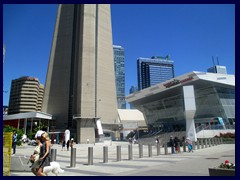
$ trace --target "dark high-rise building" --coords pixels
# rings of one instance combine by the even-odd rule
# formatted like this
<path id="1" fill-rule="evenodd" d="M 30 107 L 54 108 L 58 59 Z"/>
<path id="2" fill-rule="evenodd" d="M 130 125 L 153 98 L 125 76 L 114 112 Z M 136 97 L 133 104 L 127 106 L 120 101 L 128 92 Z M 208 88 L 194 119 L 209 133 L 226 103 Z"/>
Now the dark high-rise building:
<path id="1" fill-rule="evenodd" d="M 125 92 L 125 64 L 124 57 L 125 59 L 124 52 L 124 48 L 120 46 L 113 45 L 114 57 L 115 76 L 116 87 L 117 101 L 118 105 L 118 109 L 126 109 Z"/>
<path id="2" fill-rule="evenodd" d="M 115 87 L 113 52 L 110 5 L 104 4 L 65 4 L 59 6 L 56 21 L 54 34 L 46 81 L 44 98 L 42 111 L 53 115 L 55 119 L 55 130 L 63 131 L 67 128 L 74 134 L 76 134 L 77 139 L 74 140 L 80 143 L 85 143 L 87 138 L 91 142 L 95 142 L 95 138 L 98 138 L 105 130 L 116 138 L 119 136 L 118 122 L 116 122 L 117 116 L 116 85 Z"/>
<path id="3" fill-rule="evenodd" d="M 173 62 L 168 55 L 165 57 L 154 56 L 151 58 L 139 58 L 137 61 L 138 84 L 138 90 L 141 90 L 148 87 L 152 86 L 156 84 L 161 83 L 174 77 L 174 67 Z"/>

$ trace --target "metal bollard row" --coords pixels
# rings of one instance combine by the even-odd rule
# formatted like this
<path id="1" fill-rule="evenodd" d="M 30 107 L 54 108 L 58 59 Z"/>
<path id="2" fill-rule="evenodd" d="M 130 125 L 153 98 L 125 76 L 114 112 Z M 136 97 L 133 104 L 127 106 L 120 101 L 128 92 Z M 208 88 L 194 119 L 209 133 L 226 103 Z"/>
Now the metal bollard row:
<path id="1" fill-rule="evenodd" d="M 222 144 L 222 138 L 205 138 L 207 139 L 202 139 L 195 141 L 192 142 L 193 148 L 193 150 L 200 149 L 200 148 L 203 149 L 209 147 L 216 146 Z M 70 167 L 76 167 L 76 148 L 71 148 Z M 88 147 L 88 165 L 93 165 L 93 147 Z M 103 148 L 103 163 L 108 163 L 108 148 L 109 147 L 105 146 Z M 128 160 L 132 160 L 133 158 L 133 149 L 132 144 L 129 144 L 128 147 Z M 51 162 L 56 160 L 57 149 L 51 149 Z M 116 148 L 117 152 L 117 158 L 116 156 L 117 161 L 121 161 L 121 146 L 117 146 Z M 139 149 L 139 158 L 143 158 L 143 145 L 141 144 L 140 143 L 138 147 Z M 150 144 L 148 144 L 148 157 L 152 157 L 152 145 Z M 157 155 L 156 153 L 157 156 L 161 154 L 161 148 L 160 144 L 158 144 L 156 145 Z M 167 143 L 166 143 L 163 145 L 164 149 L 164 153 L 165 155 L 169 154 L 168 149 Z M 183 152 L 186 152 L 186 144 L 184 141 L 183 146 Z"/>

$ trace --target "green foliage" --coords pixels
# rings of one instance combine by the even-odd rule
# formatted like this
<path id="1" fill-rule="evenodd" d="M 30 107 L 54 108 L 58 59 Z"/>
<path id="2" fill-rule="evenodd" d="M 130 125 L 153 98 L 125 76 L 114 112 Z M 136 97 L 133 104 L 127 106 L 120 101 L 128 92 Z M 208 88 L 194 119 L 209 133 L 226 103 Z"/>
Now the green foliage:
<path id="1" fill-rule="evenodd" d="M 27 137 L 30 139 L 35 139 L 35 135 L 38 130 L 43 130 L 47 129 L 47 126 L 43 124 L 40 122 L 38 126 L 33 129 L 32 132 L 30 129 L 27 133 Z"/>
<path id="2" fill-rule="evenodd" d="M 23 135 L 23 131 L 25 130 L 21 129 L 17 129 L 11 126 L 7 125 L 6 125 L 3 130 L 3 132 L 13 132 L 15 130 L 18 135 L 17 138 L 17 144 L 18 146 L 21 145 L 21 140 Z"/>

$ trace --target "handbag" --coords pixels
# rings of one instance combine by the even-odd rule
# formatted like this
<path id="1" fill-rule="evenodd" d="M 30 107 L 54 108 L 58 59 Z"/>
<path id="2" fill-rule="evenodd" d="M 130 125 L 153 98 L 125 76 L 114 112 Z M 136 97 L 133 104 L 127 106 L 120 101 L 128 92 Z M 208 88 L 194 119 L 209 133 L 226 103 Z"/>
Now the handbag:
<path id="1" fill-rule="evenodd" d="M 31 158 L 28 160 L 32 163 L 36 162 L 35 161 L 35 156 L 37 155 L 33 154 L 29 157 Z"/>

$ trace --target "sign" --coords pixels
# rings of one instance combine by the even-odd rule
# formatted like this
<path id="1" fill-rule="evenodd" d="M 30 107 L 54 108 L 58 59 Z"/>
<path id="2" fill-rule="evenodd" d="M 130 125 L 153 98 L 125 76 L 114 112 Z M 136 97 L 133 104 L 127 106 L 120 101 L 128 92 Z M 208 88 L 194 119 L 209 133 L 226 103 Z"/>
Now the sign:
<path id="1" fill-rule="evenodd" d="M 174 79 L 174 80 L 164 84 L 162 85 L 165 86 L 167 88 L 169 88 L 176 85 L 185 83 L 186 82 L 190 81 L 194 78 L 191 76 L 182 80 Z"/>

